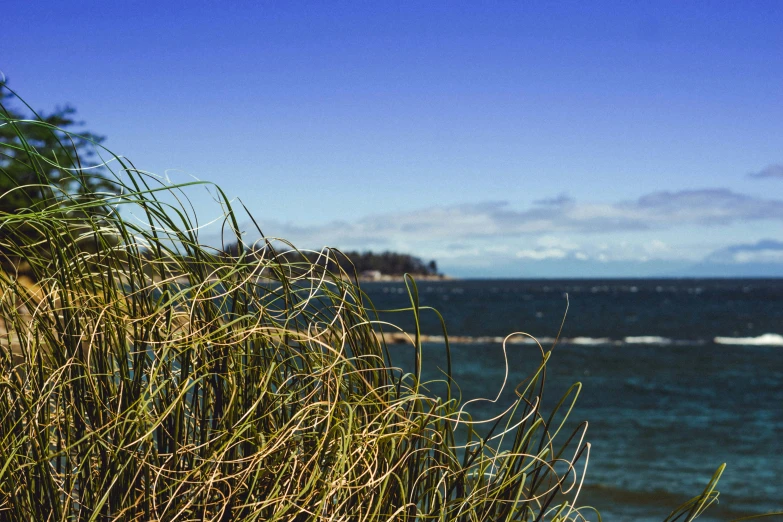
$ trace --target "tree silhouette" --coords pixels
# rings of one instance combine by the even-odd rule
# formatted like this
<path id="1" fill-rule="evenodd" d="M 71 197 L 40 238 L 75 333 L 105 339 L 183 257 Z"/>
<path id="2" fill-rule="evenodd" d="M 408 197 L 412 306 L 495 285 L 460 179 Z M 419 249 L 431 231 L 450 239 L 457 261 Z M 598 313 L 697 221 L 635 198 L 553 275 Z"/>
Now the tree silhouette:
<path id="1" fill-rule="evenodd" d="M 19 108 L 13 106 L 14 93 L 5 82 L 0 82 L 0 212 L 15 213 L 21 209 L 38 208 L 52 204 L 64 194 L 81 194 L 88 197 L 96 192 L 113 188 L 112 182 L 104 176 L 101 169 L 86 169 L 83 161 L 94 156 L 93 146 L 105 138 L 89 132 L 74 133 L 73 128 L 82 125 L 74 117 L 76 110 L 70 106 L 61 107 L 50 113 L 36 112 L 22 102 L 16 104 Z"/>
<path id="2" fill-rule="evenodd" d="M 24 273 L 26 268 L 20 265 L 20 248 L 30 252 L 34 250 L 40 255 L 49 256 L 45 231 L 31 227 L 22 216 L 15 218 L 18 213 L 30 210 L 37 211 L 59 207 L 64 198 L 79 199 L 97 204 L 85 205 L 80 215 L 68 214 L 76 231 L 79 220 L 99 218 L 109 210 L 101 202 L 100 191 L 117 192 L 114 184 L 105 175 L 105 169 L 92 167 L 83 162 L 95 155 L 95 148 L 104 138 L 89 132 L 74 132 L 74 128 L 82 125 L 74 117 L 76 110 L 69 106 L 60 107 L 51 113 L 36 112 L 16 96 L 4 80 L 0 85 L 0 217 L 4 217 L 0 231 L 0 266 L 3 270 Z"/>

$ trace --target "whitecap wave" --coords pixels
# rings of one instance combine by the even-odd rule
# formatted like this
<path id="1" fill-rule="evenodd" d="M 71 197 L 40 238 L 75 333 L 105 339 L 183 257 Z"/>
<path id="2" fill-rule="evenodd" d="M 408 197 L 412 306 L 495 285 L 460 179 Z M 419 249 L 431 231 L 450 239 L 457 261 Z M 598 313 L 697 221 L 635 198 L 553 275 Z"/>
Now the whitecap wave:
<path id="1" fill-rule="evenodd" d="M 571 338 L 559 338 L 559 344 L 582 346 L 612 346 L 635 345 L 682 346 L 703 345 L 709 341 L 702 339 L 672 339 L 667 337 L 652 335 L 644 336 L 628 336 L 620 340 L 604 337 L 595 337 L 579 336 Z M 499 336 L 457 336 L 449 336 L 449 342 L 455 344 L 501 344 L 505 341 L 508 345 L 519 344 L 529 345 L 539 343 L 544 347 L 555 344 L 555 339 L 550 337 L 542 337 L 534 339 L 525 335 L 513 335 L 507 338 Z M 718 344 L 735 345 L 783 346 L 783 335 L 768 333 L 755 337 L 715 337 L 714 342 Z M 388 344 L 411 344 L 415 338 L 415 333 L 394 332 L 381 335 Z M 424 334 L 419 337 L 422 342 L 429 343 L 444 343 L 444 338 L 440 335 L 430 335 Z"/>
<path id="2" fill-rule="evenodd" d="M 600 345 L 613 344 L 613 340 L 607 338 L 576 337 L 569 339 L 565 339 L 565 342 L 572 344 L 579 345 Z"/>
<path id="3" fill-rule="evenodd" d="M 738 345 L 770 346 L 783 346 L 783 335 L 770 333 L 766 333 L 756 337 L 715 337 L 713 341 L 717 344 Z"/>
<path id="4" fill-rule="evenodd" d="M 659 336 L 629 336 L 624 338 L 624 343 L 629 344 L 643 344 L 666 345 L 670 344 L 674 341 L 668 338 Z"/>

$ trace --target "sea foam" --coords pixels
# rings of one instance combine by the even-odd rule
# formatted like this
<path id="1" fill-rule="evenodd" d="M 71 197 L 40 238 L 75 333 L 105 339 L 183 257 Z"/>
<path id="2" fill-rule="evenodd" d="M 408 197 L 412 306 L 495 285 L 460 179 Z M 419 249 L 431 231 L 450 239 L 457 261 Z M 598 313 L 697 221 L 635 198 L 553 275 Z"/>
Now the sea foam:
<path id="1" fill-rule="evenodd" d="M 655 345 L 671 344 L 672 340 L 668 338 L 659 336 L 629 336 L 624 338 L 624 342 L 627 344 L 657 344 Z"/>
<path id="2" fill-rule="evenodd" d="M 567 343 L 578 345 L 599 345 L 612 344 L 613 342 L 611 339 L 607 338 L 575 337 L 573 338 L 563 340 Z"/>
<path id="3" fill-rule="evenodd" d="M 713 341 L 717 344 L 738 345 L 772 346 L 783 346 L 783 335 L 770 333 L 766 333 L 756 337 L 715 337 Z"/>

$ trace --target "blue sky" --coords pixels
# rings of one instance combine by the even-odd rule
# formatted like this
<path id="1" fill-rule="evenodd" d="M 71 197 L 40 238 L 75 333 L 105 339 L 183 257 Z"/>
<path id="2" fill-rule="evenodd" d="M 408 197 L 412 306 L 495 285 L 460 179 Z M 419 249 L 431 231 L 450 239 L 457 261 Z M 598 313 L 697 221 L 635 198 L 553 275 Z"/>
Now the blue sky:
<path id="1" fill-rule="evenodd" d="M 460 276 L 634 276 L 638 275 L 783 272 L 783 6 L 780 2 L 566 2 L 555 5 L 509 2 L 232 2 L 11 2 L 2 7 L 4 41 L 0 69 L 19 93 L 36 108 L 47 109 L 67 102 L 74 105 L 90 130 L 109 136 L 106 145 L 144 169 L 184 182 L 195 177 L 216 182 L 232 197 L 240 197 L 269 235 L 285 237 L 308 249 L 329 245 L 347 249 L 400 250 L 436 260 L 445 272 Z M 204 190 L 190 194 L 204 221 L 219 213 Z"/>

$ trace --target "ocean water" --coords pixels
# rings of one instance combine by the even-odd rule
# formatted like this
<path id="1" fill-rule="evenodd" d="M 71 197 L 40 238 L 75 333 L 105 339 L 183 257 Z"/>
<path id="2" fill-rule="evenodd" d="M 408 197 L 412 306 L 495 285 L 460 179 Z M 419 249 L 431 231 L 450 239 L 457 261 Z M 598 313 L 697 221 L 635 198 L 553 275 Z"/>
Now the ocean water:
<path id="1" fill-rule="evenodd" d="M 453 370 L 465 399 L 496 396 L 506 370 L 501 338 L 513 332 L 526 332 L 538 338 L 547 349 L 552 346 L 568 309 L 560 338 L 547 369 L 544 409 L 555 403 L 575 381 L 584 385 L 569 422 L 589 421 L 586 439 L 592 446 L 581 502 L 598 507 L 605 520 L 661 521 L 679 504 L 701 492 L 718 466 L 724 462 L 728 465 L 719 484 L 719 504 L 712 506 L 699 520 L 712 521 L 783 510 L 783 280 L 668 280 L 474 280 L 419 283 L 420 305 L 434 307 L 443 315 L 450 338 L 461 341 L 452 345 Z M 534 343 L 508 343 L 509 385 L 498 403 L 478 402 L 471 410 L 475 419 L 499 413 L 513 396 L 511 390 L 537 367 L 540 353 Z M 424 310 L 421 319 L 423 333 L 430 335 L 424 347 L 424 365 L 429 377 L 437 377 L 438 367 L 445 368 L 444 344 L 435 337 L 443 332 L 436 314 Z M 411 306 L 404 283 L 365 283 L 361 285 L 379 310 Z M 411 349 L 393 344 L 393 359 L 403 367 L 411 365 Z M 410 313 L 381 313 L 381 318 L 407 328 L 411 327 Z"/>

